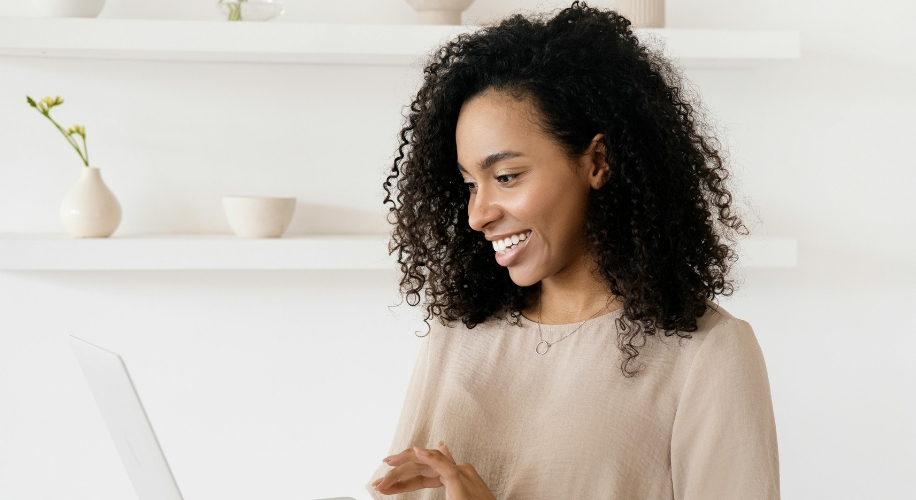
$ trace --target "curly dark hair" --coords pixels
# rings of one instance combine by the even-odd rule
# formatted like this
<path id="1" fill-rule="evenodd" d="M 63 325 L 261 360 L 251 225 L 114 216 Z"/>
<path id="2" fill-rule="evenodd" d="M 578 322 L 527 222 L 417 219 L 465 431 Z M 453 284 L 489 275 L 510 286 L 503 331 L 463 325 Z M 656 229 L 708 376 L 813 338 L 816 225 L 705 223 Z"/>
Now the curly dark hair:
<path id="1" fill-rule="evenodd" d="M 468 225 L 468 190 L 457 171 L 456 126 L 462 103 L 486 90 L 502 91 L 518 99 L 531 99 L 544 131 L 557 140 L 571 158 L 584 153 L 597 133 L 603 133 L 611 175 L 609 182 L 590 193 L 585 224 L 588 244 L 612 293 L 623 299 L 623 314 L 617 319 L 618 345 L 625 357 L 620 368 L 627 378 L 639 373 L 627 368 L 649 336 L 659 330 L 688 339 L 713 298 L 734 293 L 734 280 L 727 276 L 738 256 L 733 248 L 735 233 L 748 234 L 732 203 L 722 145 L 710 132 L 693 94 L 687 91 L 678 69 L 658 51 L 639 42 L 627 19 L 613 11 L 593 8 L 578 0 L 549 18 L 516 14 L 492 26 L 458 36 L 432 54 L 423 72 L 425 80 L 409 107 L 395 159 L 383 186 L 393 231 L 388 253 L 396 253 L 401 272 L 400 291 L 410 305 L 418 305 L 425 294 L 426 324 L 434 317 L 444 324 L 460 320 L 470 329 L 492 317 L 511 318 L 520 326 L 519 314 L 540 286 L 518 287 L 494 260 L 492 245 Z M 643 344 L 632 342 L 641 332 Z"/>

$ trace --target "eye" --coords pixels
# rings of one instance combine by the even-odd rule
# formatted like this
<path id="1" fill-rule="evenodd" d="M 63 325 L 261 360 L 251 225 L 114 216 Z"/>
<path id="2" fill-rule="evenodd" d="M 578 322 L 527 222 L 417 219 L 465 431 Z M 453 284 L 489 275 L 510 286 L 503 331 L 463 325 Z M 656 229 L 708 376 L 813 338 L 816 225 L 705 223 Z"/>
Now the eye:
<path id="1" fill-rule="evenodd" d="M 473 191 L 476 187 L 476 184 L 472 181 L 465 181 L 464 184 L 468 187 L 469 191 Z"/>
<path id="2" fill-rule="evenodd" d="M 500 183 L 505 184 L 509 182 L 513 179 L 519 175 L 517 174 L 506 174 L 502 175 L 496 176 L 496 178 Z M 499 179 L 505 179 L 504 181 Z"/>

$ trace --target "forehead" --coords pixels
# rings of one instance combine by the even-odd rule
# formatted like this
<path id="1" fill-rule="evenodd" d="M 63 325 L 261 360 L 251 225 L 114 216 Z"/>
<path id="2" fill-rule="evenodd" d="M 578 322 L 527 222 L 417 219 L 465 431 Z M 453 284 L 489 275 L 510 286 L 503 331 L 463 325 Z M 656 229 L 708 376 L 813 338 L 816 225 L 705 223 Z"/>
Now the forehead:
<path id="1" fill-rule="evenodd" d="M 528 156 L 542 151 L 549 139 L 542 131 L 537 122 L 537 111 L 528 98 L 520 100 L 501 92 L 493 91 L 486 91 L 464 102 L 461 108 L 456 128 L 456 143 L 459 164 L 466 168 L 477 167 L 486 157 L 503 152 L 520 153 L 509 156 Z"/>
<path id="2" fill-rule="evenodd" d="M 508 132 L 524 132 L 537 128 L 537 113 L 529 98 L 520 99 L 503 92 L 489 90 L 475 96 L 463 103 L 459 113 L 456 129 L 456 138 L 474 138 L 475 135 L 485 137 L 499 131 L 504 130 Z"/>

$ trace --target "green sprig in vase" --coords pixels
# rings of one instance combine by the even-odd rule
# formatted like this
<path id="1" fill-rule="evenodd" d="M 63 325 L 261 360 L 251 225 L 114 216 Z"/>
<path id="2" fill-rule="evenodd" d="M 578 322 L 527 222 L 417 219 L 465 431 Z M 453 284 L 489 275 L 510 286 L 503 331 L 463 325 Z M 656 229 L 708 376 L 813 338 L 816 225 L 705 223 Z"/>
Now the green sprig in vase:
<path id="1" fill-rule="evenodd" d="M 85 128 L 79 124 L 64 130 L 50 115 L 51 109 L 64 103 L 60 97 L 46 97 L 37 102 L 27 95 L 27 102 L 47 118 L 77 152 L 84 165 L 81 175 L 76 184 L 68 193 L 61 204 L 60 211 L 61 220 L 68 233 L 75 238 L 100 237 L 108 237 L 116 230 L 120 223 L 122 214 L 120 205 L 114 195 L 103 181 L 98 168 L 90 166 Z M 82 146 L 75 138 L 81 138 Z"/>

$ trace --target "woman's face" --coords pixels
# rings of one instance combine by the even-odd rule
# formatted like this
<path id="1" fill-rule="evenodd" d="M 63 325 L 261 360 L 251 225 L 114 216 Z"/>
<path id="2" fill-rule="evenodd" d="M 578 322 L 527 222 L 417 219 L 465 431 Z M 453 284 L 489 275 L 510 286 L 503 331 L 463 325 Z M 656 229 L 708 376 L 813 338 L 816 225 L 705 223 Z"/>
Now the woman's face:
<path id="1" fill-rule="evenodd" d="M 536 120 L 536 111 L 529 100 L 518 101 L 504 93 L 490 90 L 477 95 L 464 103 L 460 111 L 456 129 L 457 154 L 460 174 L 469 188 L 469 225 L 489 241 L 512 245 L 504 250 L 494 249 L 494 257 L 498 264 L 508 268 L 512 281 L 520 286 L 530 286 L 548 277 L 581 272 L 585 257 L 585 241 L 584 223 L 589 192 L 607 180 L 608 170 L 604 160 L 604 147 L 598 134 L 586 154 L 576 159 L 569 158 L 558 142 L 541 130 Z"/>

